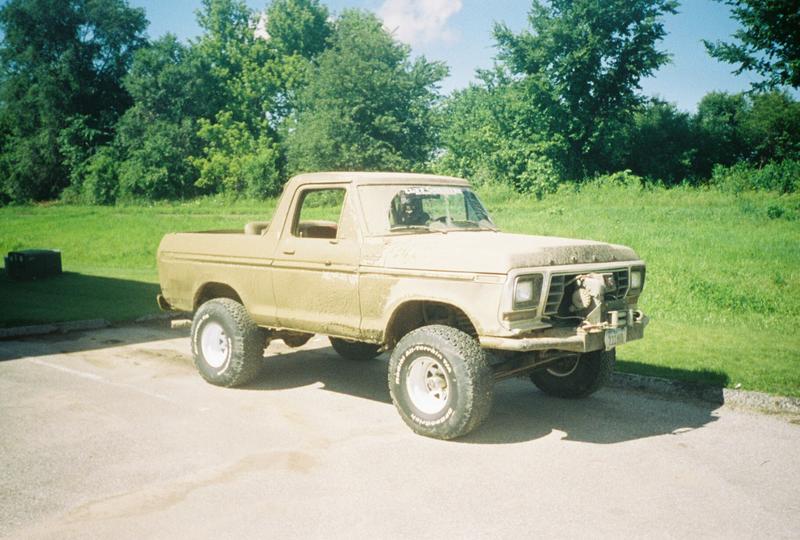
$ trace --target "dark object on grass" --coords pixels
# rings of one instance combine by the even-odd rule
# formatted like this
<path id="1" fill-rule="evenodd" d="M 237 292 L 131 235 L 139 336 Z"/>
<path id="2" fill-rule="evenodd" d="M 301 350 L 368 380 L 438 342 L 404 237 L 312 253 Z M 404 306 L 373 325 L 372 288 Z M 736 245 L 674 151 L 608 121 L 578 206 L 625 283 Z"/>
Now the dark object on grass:
<path id="1" fill-rule="evenodd" d="M 9 252 L 5 259 L 5 265 L 6 271 L 10 279 L 17 280 L 26 280 L 39 279 L 62 274 L 61 252 L 58 250 L 34 249 Z"/>

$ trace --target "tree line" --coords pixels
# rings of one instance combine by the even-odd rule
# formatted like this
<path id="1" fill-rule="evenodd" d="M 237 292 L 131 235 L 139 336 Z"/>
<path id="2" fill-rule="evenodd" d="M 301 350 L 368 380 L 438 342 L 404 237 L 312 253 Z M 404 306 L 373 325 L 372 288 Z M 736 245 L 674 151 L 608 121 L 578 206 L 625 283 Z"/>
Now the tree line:
<path id="1" fill-rule="evenodd" d="M 498 52 L 494 67 L 478 72 L 478 82 L 444 97 L 439 85 L 449 72 L 445 64 L 413 56 L 370 11 L 349 9 L 334 17 L 319 0 L 272 0 L 263 12 L 250 9 L 242 0 L 204 0 L 196 15 L 202 35 L 185 43 L 170 34 L 148 41 L 146 13 L 122 0 L 9 0 L 0 10 L 0 203 L 55 199 L 104 205 L 123 200 L 171 200 L 218 194 L 251 197 L 275 196 L 292 173 L 320 170 L 386 170 L 431 171 L 468 177 L 477 182 L 504 182 L 521 192 L 542 195 L 564 181 L 579 181 L 622 169 L 652 181 L 668 184 L 705 182 L 725 167 L 743 166 L 800 172 L 800 103 L 780 88 L 798 88 L 798 15 L 795 1 L 726 0 L 743 26 L 731 43 L 705 43 L 711 55 L 763 76 L 751 93 L 709 93 L 693 115 L 641 94 L 639 83 L 669 61 L 669 53 L 658 48 L 665 34 L 663 18 L 679 8 L 674 0 L 532 0 L 528 29 L 516 34 L 500 23 L 493 31 Z"/>

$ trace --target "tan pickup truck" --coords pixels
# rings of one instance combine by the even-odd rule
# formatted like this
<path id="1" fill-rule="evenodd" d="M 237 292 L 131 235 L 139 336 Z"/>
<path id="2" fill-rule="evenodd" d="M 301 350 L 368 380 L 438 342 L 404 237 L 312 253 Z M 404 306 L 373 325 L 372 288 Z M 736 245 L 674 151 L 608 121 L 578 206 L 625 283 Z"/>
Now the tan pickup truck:
<path id="1" fill-rule="evenodd" d="M 447 439 L 462 436 L 477 427 L 489 414 L 495 380 L 528 374 L 537 387 L 554 396 L 573 398 L 588 396 L 606 381 L 614 367 L 615 347 L 642 337 L 648 320 L 636 306 L 645 281 L 645 264 L 631 248 L 592 241 L 501 233 L 466 180 L 451 177 L 398 173 L 336 173 L 300 174 L 289 181 L 270 222 L 251 222 L 241 230 L 167 234 L 158 249 L 161 308 L 194 312 L 191 339 L 195 365 L 208 382 L 224 386 L 243 385 L 257 376 L 270 340 L 281 339 L 290 346 L 303 346 L 315 333 L 329 336 L 333 348 L 344 358 L 369 361 L 383 351 L 391 351 L 388 378 L 390 395 L 403 420 L 418 434 Z"/>

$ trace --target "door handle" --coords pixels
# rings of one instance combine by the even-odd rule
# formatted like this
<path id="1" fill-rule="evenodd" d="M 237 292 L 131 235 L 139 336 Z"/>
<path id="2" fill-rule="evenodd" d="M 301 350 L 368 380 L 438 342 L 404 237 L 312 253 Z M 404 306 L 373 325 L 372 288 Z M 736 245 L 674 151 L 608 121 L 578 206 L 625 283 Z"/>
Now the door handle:
<path id="1" fill-rule="evenodd" d="M 283 253 L 287 255 L 291 255 L 295 254 L 295 250 L 293 249 L 285 249 L 284 248 Z"/>

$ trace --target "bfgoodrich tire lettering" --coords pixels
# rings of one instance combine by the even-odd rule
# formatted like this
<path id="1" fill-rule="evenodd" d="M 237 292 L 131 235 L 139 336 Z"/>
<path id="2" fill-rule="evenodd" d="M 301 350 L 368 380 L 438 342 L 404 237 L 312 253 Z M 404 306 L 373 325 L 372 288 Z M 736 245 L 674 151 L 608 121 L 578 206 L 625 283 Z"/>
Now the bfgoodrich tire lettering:
<path id="1" fill-rule="evenodd" d="M 431 325 L 412 331 L 400 340 L 391 356 L 389 368 L 389 388 L 392 399 L 400 415 L 409 427 L 418 434 L 441 439 L 451 439 L 465 435 L 480 425 L 489 414 L 492 400 L 494 376 L 484 353 L 475 339 L 458 329 L 439 325 Z"/>
<path id="2" fill-rule="evenodd" d="M 581 398 L 589 396 L 600 388 L 609 380 L 614 368 L 615 360 L 615 348 L 610 351 L 595 351 L 579 355 L 576 359 L 566 359 L 550 368 L 536 371 L 531 374 L 531 380 L 542 391 L 553 396 L 565 398 Z"/>
<path id="3" fill-rule="evenodd" d="M 211 384 L 228 387 L 240 386 L 254 379 L 258 374 L 263 362 L 263 353 L 266 342 L 266 332 L 253 323 L 243 305 L 231 299 L 221 298 L 206 302 L 195 313 L 191 334 L 192 350 L 195 365 L 203 378 Z"/>

